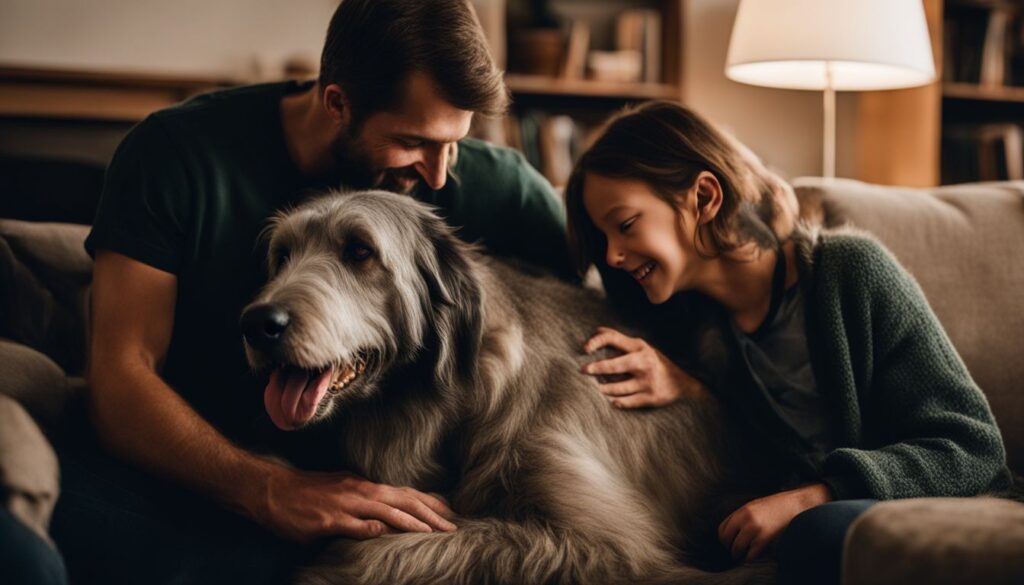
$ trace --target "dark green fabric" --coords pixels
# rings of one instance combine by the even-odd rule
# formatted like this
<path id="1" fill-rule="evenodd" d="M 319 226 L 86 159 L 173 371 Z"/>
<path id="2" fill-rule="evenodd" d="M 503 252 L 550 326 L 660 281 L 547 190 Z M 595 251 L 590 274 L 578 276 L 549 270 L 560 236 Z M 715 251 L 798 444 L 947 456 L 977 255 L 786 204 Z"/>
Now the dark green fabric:
<path id="1" fill-rule="evenodd" d="M 261 394 L 246 365 L 238 323 L 239 313 L 265 280 L 264 249 L 258 237 L 270 215 L 334 184 L 302 176 L 287 153 L 278 106 L 283 95 L 309 87 L 290 82 L 244 87 L 208 94 L 152 115 L 135 127 L 120 145 L 108 170 L 100 206 L 85 248 L 93 255 L 98 248 L 115 251 L 177 276 L 178 290 L 174 327 L 163 376 L 208 420 L 228 426 L 236 422 L 245 425 L 262 417 Z M 498 254 L 512 254 L 567 275 L 571 274 L 564 234 L 564 213 L 549 184 L 514 152 L 469 139 L 461 141 L 453 176 L 439 193 L 425 190 L 416 196 L 435 204 L 465 239 L 481 242 Z"/>
<path id="2" fill-rule="evenodd" d="M 870 498 L 885 499 L 931 496 L 967 496 L 1007 486 L 1009 478 L 1003 441 L 985 397 L 972 378 L 914 280 L 879 242 L 859 234 L 823 234 L 814 248 L 813 261 L 802 263 L 806 288 L 809 343 L 816 380 L 835 408 L 839 428 L 834 429 L 837 446 L 822 462 L 821 477 L 839 499 Z"/>

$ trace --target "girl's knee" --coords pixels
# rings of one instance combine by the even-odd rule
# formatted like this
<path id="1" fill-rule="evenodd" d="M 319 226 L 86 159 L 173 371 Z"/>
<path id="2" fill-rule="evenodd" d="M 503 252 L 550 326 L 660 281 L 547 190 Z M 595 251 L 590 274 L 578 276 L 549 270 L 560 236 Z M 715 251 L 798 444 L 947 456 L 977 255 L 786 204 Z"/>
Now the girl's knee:
<path id="1" fill-rule="evenodd" d="M 7 582 L 46 585 L 62 585 L 67 583 L 66 571 L 59 553 L 22 523 L 4 507 L 0 511 L 0 573 L 11 579 Z"/>
<path id="2" fill-rule="evenodd" d="M 841 553 L 843 541 L 850 524 L 876 500 L 844 500 L 831 502 L 809 509 L 796 516 L 780 536 L 776 549 L 776 553 L 780 563 L 815 556 L 833 556 Z"/>

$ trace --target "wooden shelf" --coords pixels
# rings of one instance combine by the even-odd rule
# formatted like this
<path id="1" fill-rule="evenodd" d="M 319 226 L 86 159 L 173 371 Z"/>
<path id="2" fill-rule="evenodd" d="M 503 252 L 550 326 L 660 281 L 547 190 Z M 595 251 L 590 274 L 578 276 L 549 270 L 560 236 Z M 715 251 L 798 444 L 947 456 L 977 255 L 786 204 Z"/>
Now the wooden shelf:
<path id="1" fill-rule="evenodd" d="M 139 121 L 152 112 L 172 105 L 195 94 L 230 85 L 227 80 L 197 76 L 158 75 L 129 72 L 101 72 L 70 70 L 53 70 L 11 67 L 0 67 L 0 116 L 28 118 L 50 118 L 129 122 Z"/>
<path id="2" fill-rule="evenodd" d="M 1024 103 L 1024 87 L 1008 86 L 984 86 L 966 83 L 944 83 L 942 93 L 944 98 L 962 99 L 984 101 L 1011 102 Z"/>
<path id="3" fill-rule="evenodd" d="M 506 83 L 512 93 L 557 96 L 614 98 L 635 99 L 661 99 L 680 100 L 682 91 L 675 85 L 648 83 L 622 83 L 587 80 L 572 80 L 520 74 L 506 74 Z"/>

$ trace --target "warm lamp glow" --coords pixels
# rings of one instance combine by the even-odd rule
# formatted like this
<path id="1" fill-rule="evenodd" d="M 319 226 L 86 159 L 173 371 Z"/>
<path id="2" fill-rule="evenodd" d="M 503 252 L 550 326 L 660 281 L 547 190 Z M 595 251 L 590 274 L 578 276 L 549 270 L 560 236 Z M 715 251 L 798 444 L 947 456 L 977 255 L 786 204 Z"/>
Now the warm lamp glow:
<path id="1" fill-rule="evenodd" d="M 742 0 L 738 8 L 727 59 L 726 76 L 732 80 L 753 85 L 787 89 L 824 90 L 825 107 L 824 176 L 834 176 L 835 128 L 834 91 L 858 91 L 906 88 L 928 84 L 935 79 L 934 61 L 922 0 Z"/>

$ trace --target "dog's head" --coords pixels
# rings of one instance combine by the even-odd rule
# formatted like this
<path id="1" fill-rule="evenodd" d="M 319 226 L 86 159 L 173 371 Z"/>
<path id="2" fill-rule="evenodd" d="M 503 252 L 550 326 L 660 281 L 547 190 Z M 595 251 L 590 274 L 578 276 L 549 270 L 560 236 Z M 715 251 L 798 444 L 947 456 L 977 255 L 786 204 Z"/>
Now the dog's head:
<path id="1" fill-rule="evenodd" d="M 324 418 L 347 403 L 367 399 L 382 391 L 381 382 L 394 367 L 430 360 L 430 383 L 441 388 L 458 383 L 462 377 L 471 375 L 482 332 L 480 308 L 481 290 L 470 257 L 470 250 L 429 207 L 405 196 L 379 191 L 332 192 L 275 217 L 269 228 L 269 281 L 242 314 L 241 321 L 248 361 L 253 369 L 270 375 L 263 397 L 268 414 L 279 428 L 292 431 Z"/>

